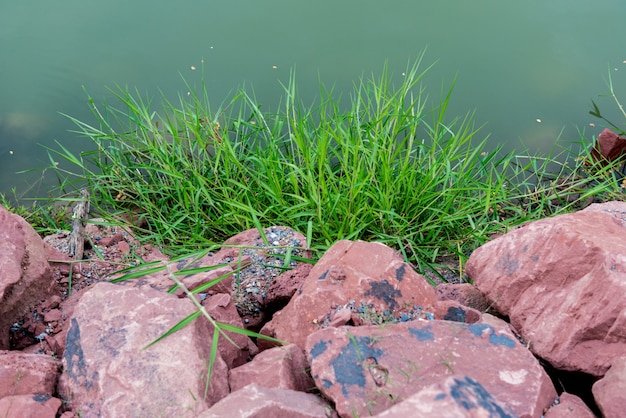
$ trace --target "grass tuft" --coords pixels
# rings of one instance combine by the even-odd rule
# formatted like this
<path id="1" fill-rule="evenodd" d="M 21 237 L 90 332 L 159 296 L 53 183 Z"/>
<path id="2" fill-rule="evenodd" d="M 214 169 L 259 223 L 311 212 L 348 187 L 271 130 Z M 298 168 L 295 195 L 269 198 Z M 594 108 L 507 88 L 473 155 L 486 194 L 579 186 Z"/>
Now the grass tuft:
<path id="1" fill-rule="evenodd" d="M 63 193 L 88 185 L 97 209 L 111 217 L 135 210 L 146 225 L 138 231 L 142 239 L 158 243 L 167 253 L 178 254 L 218 243 L 245 229 L 280 224 L 305 232 L 313 248 L 322 251 L 339 239 L 376 240 L 399 249 L 408 261 L 422 268 L 442 256 L 458 257 L 460 267 L 469 252 L 493 235 L 519 223 L 576 209 L 596 199 L 622 195 L 611 165 L 591 164 L 588 154 L 579 159 L 502 154 L 499 149 L 489 150 L 471 115 L 449 119 L 446 113 L 453 89 L 443 90 L 439 101 L 433 105 L 424 92 L 423 81 L 430 67 L 421 70 L 421 57 L 396 84 L 385 65 L 380 75 L 357 80 L 346 102 L 336 98 L 334 92 L 321 85 L 317 101 L 309 106 L 300 101 L 294 74 L 284 87 L 282 104 L 276 112 L 262 112 L 254 96 L 244 89 L 212 112 L 204 82 L 197 90 L 188 85 L 189 96 L 181 96 L 176 104 L 163 99 L 157 112 L 150 98 L 124 88 L 113 89 L 118 104 L 99 104 L 88 98 L 95 122 L 90 124 L 71 117 L 81 134 L 95 145 L 95 149 L 75 154 L 59 143 L 58 149 L 50 149 L 51 160 L 63 160 L 57 167 Z"/>

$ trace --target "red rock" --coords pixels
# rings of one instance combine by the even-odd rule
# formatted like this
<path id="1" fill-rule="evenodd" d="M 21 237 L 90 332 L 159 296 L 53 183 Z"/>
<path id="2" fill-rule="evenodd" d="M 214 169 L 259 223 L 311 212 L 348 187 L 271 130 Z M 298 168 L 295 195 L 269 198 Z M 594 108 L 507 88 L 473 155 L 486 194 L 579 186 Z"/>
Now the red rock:
<path id="1" fill-rule="evenodd" d="M 299 263 L 295 269 L 286 271 L 273 280 L 267 292 L 267 295 L 265 303 L 268 310 L 274 312 L 281 309 L 290 301 L 292 297 L 302 286 L 305 280 L 313 267 L 313 265 L 306 263 Z"/>
<path id="2" fill-rule="evenodd" d="M 431 385 L 441 384 L 453 374 L 465 375 L 482 385 L 499 404 L 521 417 L 537 417 L 553 402 L 557 394 L 548 376 L 533 355 L 520 344 L 504 322 L 485 314 L 486 318 L 496 326 L 485 323 L 467 324 L 436 320 L 430 321 L 415 321 L 377 326 L 326 328 L 311 334 L 306 342 L 306 353 L 311 365 L 311 374 L 323 395 L 333 402 L 340 417 L 375 415 L 389 408 L 399 399 L 405 399 Z"/>
<path id="3" fill-rule="evenodd" d="M 331 407 L 316 395 L 278 388 L 266 388 L 255 384 L 251 384 L 232 393 L 201 414 L 198 418 L 222 418 L 226 417 L 249 418 L 325 418 L 334 416 Z"/>
<path id="4" fill-rule="evenodd" d="M 189 290 L 193 290 L 200 286 L 215 281 L 217 282 L 204 292 L 223 293 L 230 294 L 232 290 L 233 276 L 233 269 L 229 266 L 220 266 L 210 263 L 216 263 L 218 260 L 213 257 L 203 257 L 200 261 L 189 266 L 178 264 L 177 267 L 184 268 L 214 267 L 207 271 L 195 273 L 181 278 L 181 280 Z M 185 293 L 181 289 L 177 289 L 176 295 L 181 296 Z"/>
<path id="5" fill-rule="evenodd" d="M 594 148 L 592 148 L 591 153 L 592 157 L 597 161 L 601 160 L 610 162 L 618 159 L 623 156 L 626 151 L 626 138 L 621 137 L 609 129 L 604 129 L 597 138 Z"/>
<path id="6" fill-rule="evenodd" d="M 480 312 L 487 312 L 490 306 L 490 304 L 483 293 L 474 286 L 468 283 L 443 283 L 438 285 L 435 289 L 439 300 L 450 300 L 459 302 L 463 305 L 474 309 Z"/>
<path id="7" fill-rule="evenodd" d="M 448 418 L 482 418 L 486 417 L 515 418 L 515 414 L 508 408 L 498 401 L 478 382 L 466 376 L 456 375 L 447 378 L 440 383 L 434 384 L 425 388 L 403 400 L 381 413 L 374 418 L 405 418 L 409 417 Z"/>
<path id="8" fill-rule="evenodd" d="M 574 395 L 564 392 L 559 397 L 558 403 L 550 408 L 543 416 L 546 418 L 564 418 L 568 417 L 573 418 L 595 418 L 595 415 L 580 398 Z"/>
<path id="9" fill-rule="evenodd" d="M 293 344 L 285 346 L 272 348 L 264 351 L 259 354 L 250 362 L 229 371 L 229 382 L 232 393 L 252 383 L 269 388 L 279 388 L 305 392 L 311 390 L 315 385 L 308 372 L 308 366 L 303 350 Z"/>
<path id="10" fill-rule="evenodd" d="M 227 334 L 236 345 L 234 345 L 224 337 L 220 337 L 218 348 L 219 352 L 229 369 L 240 366 L 246 363 L 249 357 L 256 355 L 258 353 L 258 349 L 251 339 L 245 335 L 239 333 L 227 332 Z M 235 326 L 239 328 L 243 328 L 243 322 L 237 311 L 232 301 L 231 296 L 227 294 L 219 293 L 206 299 L 204 305 L 207 312 L 213 319 L 219 322 Z M 210 335 L 213 335 L 213 326 L 209 325 Z"/>
<path id="11" fill-rule="evenodd" d="M 54 234 L 53 236 L 47 236 L 43 238 L 44 243 L 44 247 L 46 258 L 49 262 L 51 268 L 59 270 L 62 275 L 68 275 L 72 265 L 71 263 L 73 260 L 69 255 L 61 252 L 46 242 L 50 237 L 54 238 Z"/>
<path id="12" fill-rule="evenodd" d="M 599 203 L 595 203 L 590 205 L 581 211 L 581 212 L 585 213 L 590 212 L 597 212 L 606 214 L 611 216 L 621 223 L 621 225 L 626 227 L 626 202 L 616 201 L 609 201 L 611 202 Z"/>
<path id="13" fill-rule="evenodd" d="M 130 252 L 130 245 L 125 241 L 119 241 L 117 244 L 117 250 L 123 255 L 128 255 Z"/>
<path id="14" fill-rule="evenodd" d="M 337 243 L 330 248 L 313 268 L 299 291 L 293 297 L 286 307 L 274 315 L 273 319 L 264 326 L 260 333 L 304 347 L 307 336 L 331 320 L 339 308 L 349 309 L 363 307 L 375 317 L 380 316 L 387 312 L 389 316 L 399 317 L 401 312 L 408 307 L 420 306 L 426 309 L 436 302 L 435 291 L 422 276 L 418 274 L 392 249 L 382 244 L 359 241 L 352 242 L 343 240 Z M 260 350 L 272 345 L 260 339 L 258 343 Z"/>
<path id="15" fill-rule="evenodd" d="M 467 274 L 474 280 L 474 284 L 493 302 L 494 309 L 507 316 L 534 353 L 551 363 L 555 368 L 570 371 L 579 371 L 601 377 L 616 357 L 626 352 L 626 242 L 626 230 L 614 216 L 594 211 L 584 211 L 559 216 L 530 223 L 480 247 L 471 256 L 466 267 Z"/>
<path id="16" fill-rule="evenodd" d="M 0 398 L 12 395 L 29 395 L 34 394 L 51 395 L 55 393 L 58 376 L 61 365 L 59 361 L 50 356 L 34 354 L 27 354 L 17 351 L 8 351 L 0 350 Z"/>
<path id="17" fill-rule="evenodd" d="M 50 322 L 57 321 L 61 319 L 62 315 L 61 311 L 58 309 L 52 309 L 44 314 L 44 321 L 46 322 Z"/>
<path id="18" fill-rule="evenodd" d="M 435 316 L 435 319 L 466 323 L 475 323 L 480 321 L 481 317 L 481 312 L 463 305 L 455 301 L 449 300 L 445 301 L 439 301 L 434 307 L 433 312 Z"/>
<path id="19" fill-rule="evenodd" d="M 29 306 L 53 295 L 55 284 L 47 259 L 43 241 L 31 226 L 24 219 L 7 211 L 4 207 L 0 206 L 0 273 L 0 324 L 0 350 L 9 348 L 9 330 L 12 324 L 29 311 Z"/>
<path id="20" fill-rule="evenodd" d="M 616 418 L 624 416 L 626 405 L 626 357 L 621 357 L 614 360 L 612 365 L 603 378 L 594 383 L 592 387 L 592 393 L 599 408 L 602 412 L 605 418 Z"/>
<path id="21" fill-rule="evenodd" d="M 31 394 L 27 395 L 17 395 L 5 397 L 0 400 L 0 416 L 7 418 L 22 418 L 26 417 L 47 418 L 55 418 L 62 404 L 61 400 L 48 395 L 36 394 Z"/>
<path id="22" fill-rule="evenodd" d="M 83 294 L 75 308 L 67 336 L 67 341 L 63 358 L 64 372 L 59 381 L 59 393 L 66 397 L 70 408 L 79 411 L 85 416 L 97 416 L 105 412 L 111 416 L 172 416 L 183 417 L 194 416 L 228 394 L 227 368 L 220 355 L 216 360 L 205 400 L 205 382 L 212 338 L 205 318 L 196 319 L 183 329 L 147 348 L 146 346 L 196 310 L 191 301 L 148 288 L 136 288 L 107 283 L 97 283 Z"/>

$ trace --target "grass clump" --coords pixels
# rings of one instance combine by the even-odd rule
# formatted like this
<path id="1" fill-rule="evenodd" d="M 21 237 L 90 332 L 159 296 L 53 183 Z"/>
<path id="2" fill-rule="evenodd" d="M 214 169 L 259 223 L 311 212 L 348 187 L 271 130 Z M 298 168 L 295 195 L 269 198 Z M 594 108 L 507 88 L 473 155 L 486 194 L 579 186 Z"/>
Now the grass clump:
<path id="1" fill-rule="evenodd" d="M 407 260 L 423 268 L 445 254 L 463 258 L 490 235 L 505 231 L 508 226 L 577 207 L 590 198 L 620 192 L 614 182 L 598 181 L 601 176 L 610 177 L 608 168 L 594 168 L 581 175 L 586 162 L 576 161 L 572 167 L 562 162 L 555 175 L 547 176 L 553 160 L 506 155 L 501 157 L 498 149 L 488 150 L 471 115 L 449 119 L 445 115 L 453 89 L 443 90 L 438 103 L 430 104 L 422 83 L 430 67 L 421 70 L 421 57 L 395 85 L 386 66 L 378 77 L 360 78 L 347 99 L 336 98 L 332 89 L 322 88 L 314 105 L 305 105 L 299 98 L 294 75 L 284 89 L 282 104 L 277 112 L 262 112 L 254 96 L 244 89 L 212 112 L 204 82 L 196 91 L 188 85 L 189 94 L 175 104 L 164 99 L 158 113 L 149 99 L 122 87 L 113 91 L 120 105 L 99 105 L 89 97 L 89 104 L 96 121 L 91 124 L 72 118 L 80 132 L 96 146 L 93 150 L 74 154 L 62 145 L 50 155 L 64 161 L 57 167 L 63 193 L 86 185 L 92 192 L 94 207 L 113 217 L 136 209 L 146 226 L 138 231 L 143 239 L 155 242 L 173 255 L 217 243 L 247 228 L 281 224 L 307 233 L 314 249 L 323 250 L 339 239 L 376 240 L 401 250 Z M 562 182 L 563 172 L 572 177 Z"/>

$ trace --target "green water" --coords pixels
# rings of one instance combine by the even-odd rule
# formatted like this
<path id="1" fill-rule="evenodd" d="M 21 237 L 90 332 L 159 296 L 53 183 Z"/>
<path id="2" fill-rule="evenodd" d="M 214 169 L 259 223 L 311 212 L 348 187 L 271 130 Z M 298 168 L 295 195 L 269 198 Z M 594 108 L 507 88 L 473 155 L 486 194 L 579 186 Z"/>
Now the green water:
<path id="1" fill-rule="evenodd" d="M 87 148 L 86 142 L 68 131 L 74 127 L 60 112 L 90 122 L 83 85 L 97 101 L 109 97 L 104 86 L 126 85 L 157 96 L 159 89 L 171 99 L 186 91 L 180 75 L 192 83 L 199 80 L 202 60 L 212 99 L 218 104 L 241 85 L 252 86 L 259 102 L 271 108 L 281 95 L 280 81 L 285 82 L 294 67 L 303 98 L 314 98 L 320 80 L 334 85 L 337 92 L 348 92 L 359 75 L 379 72 L 386 60 L 396 77 L 426 48 L 425 63 L 438 62 L 427 78 L 431 96 L 437 98 L 442 82 L 448 85 L 457 77 L 449 118 L 475 110 L 476 123 L 485 125 L 481 134 L 490 136 L 490 146 L 504 145 L 506 149 L 528 148 L 540 152 L 549 150 L 560 133 L 562 140 L 580 140 L 579 129 L 589 141 L 600 131 L 600 124 L 587 114 L 591 99 L 596 99 L 604 111 L 622 124 L 614 103 L 597 95 L 606 93 L 609 71 L 619 92 L 626 101 L 626 51 L 625 44 L 626 2 L 622 0 L 536 0 L 516 1 L 494 0 L 391 1 L 351 0 L 320 0 L 313 2 L 276 0 L 258 1 L 244 0 L 225 2 L 189 0 L 175 2 L 161 0 L 88 2 L 76 0 L 39 0 L 9 2 L 4 0 L 0 6 L 0 193 L 8 193 L 14 186 L 21 195 L 42 176 L 38 170 L 19 175 L 15 172 L 47 166 L 49 162 L 44 146 L 55 147 L 55 140 L 75 151 Z M 45 196 L 53 181 L 49 179 L 27 194 Z"/>

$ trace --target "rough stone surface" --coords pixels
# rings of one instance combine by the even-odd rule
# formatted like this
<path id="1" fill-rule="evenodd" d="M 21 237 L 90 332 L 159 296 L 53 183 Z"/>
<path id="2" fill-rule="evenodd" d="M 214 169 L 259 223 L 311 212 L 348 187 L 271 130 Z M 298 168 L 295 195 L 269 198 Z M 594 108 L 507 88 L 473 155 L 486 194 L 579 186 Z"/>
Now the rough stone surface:
<path id="1" fill-rule="evenodd" d="M 62 404 L 61 400 L 50 395 L 36 394 L 28 395 L 17 395 L 5 397 L 0 399 L 0 415 L 4 418 L 23 418 L 27 417 L 40 418 L 56 418 L 58 411 Z"/>
<path id="2" fill-rule="evenodd" d="M 450 321 L 466 323 L 475 323 L 481 321 L 481 313 L 474 309 L 463 305 L 458 302 L 450 300 L 443 301 L 440 301 L 434 306 L 433 311 L 435 318 Z"/>
<path id="3" fill-rule="evenodd" d="M 432 384 L 374 417 L 377 418 L 482 418 L 487 417 L 510 418 L 516 417 L 512 411 L 494 398 L 479 382 L 466 376 L 456 375 L 447 378 L 440 383 Z"/>
<path id="4" fill-rule="evenodd" d="M 219 418 L 228 417 L 249 418 L 326 418 L 334 416 L 329 405 L 315 395 L 279 388 L 266 388 L 255 384 L 251 384 L 229 395 L 200 415 L 199 418 Z"/>
<path id="5" fill-rule="evenodd" d="M 593 385 L 592 390 L 593 395 L 598 406 L 606 418 L 623 417 L 626 412 L 626 356 L 615 360 L 612 365 L 603 378 L 599 380 Z"/>
<path id="6" fill-rule="evenodd" d="M 42 240 L 31 226 L 22 218 L 7 211 L 4 207 L 0 206 L 0 302 L 0 350 L 9 349 L 9 330 L 12 324 L 21 316 L 28 312 L 29 307 L 40 300 L 52 296 L 55 285 L 49 265 L 46 258 L 46 252 Z"/>
<path id="7" fill-rule="evenodd" d="M 11 395 L 27 395 L 32 394 L 53 395 L 56 389 L 57 379 L 61 364 L 59 361 L 50 356 L 24 353 L 17 351 L 0 351 L 0 398 Z"/>
<path id="8" fill-rule="evenodd" d="M 258 349 L 249 337 L 239 333 L 227 332 L 227 334 L 236 345 L 234 345 L 225 338 L 221 337 L 218 343 L 218 350 L 229 369 L 240 366 L 246 363 L 250 357 L 257 354 Z M 229 294 L 219 293 L 206 298 L 203 304 L 209 315 L 218 322 L 235 326 L 239 328 L 243 328 L 243 322 L 236 309 Z M 210 332 L 213 333 L 213 326 L 209 325 Z"/>
<path id="9" fill-rule="evenodd" d="M 626 228 L 613 216 L 595 211 L 589 211 L 563 215 L 530 223 L 482 246 L 471 255 L 466 267 L 467 273 L 500 313 L 507 316 L 534 353 L 548 361 L 557 369 L 584 372 L 598 377 L 603 375 L 616 357 L 626 352 Z"/>
<path id="10" fill-rule="evenodd" d="M 482 385 L 498 402 L 520 417 L 537 417 L 553 402 L 557 395 L 548 376 L 533 355 L 521 345 L 503 322 L 491 317 L 490 322 L 502 324 L 496 326 L 484 323 L 466 324 L 438 320 L 428 321 L 413 321 L 380 327 L 374 326 L 328 328 L 311 333 L 306 344 L 306 352 L 311 365 L 311 374 L 323 395 L 334 402 L 337 413 L 342 417 L 351 417 L 355 413 L 361 416 L 380 413 L 392 406 L 395 399 L 404 399 L 431 385 L 441 383 L 452 374 L 465 375 Z"/>
<path id="11" fill-rule="evenodd" d="M 313 266 L 307 263 L 299 263 L 295 269 L 289 270 L 279 275 L 275 279 L 270 285 L 267 292 L 266 303 L 267 310 L 271 312 L 275 312 L 286 306 L 293 296 L 302 286 L 309 274 Z"/>
<path id="12" fill-rule="evenodd" d="M 383 319 L 401 319 L 403 313 L 408 319 L 412 319 L 415 312 L 429 309 L 437 301 L 434 290 L 421 275 L 417 274 L 394 250 L 382 244 L 359 241 L 344 241 L 334 244 L 315 265 L 299 291 L 294 296 L 286 307 L 275 314 L 272 320 L 263 327 L 260 333 L 304 347 L 307 336 L 317 329 L 328 325 L 341 310 L 349 310 L 360 318 L 356 322 L 367 323 L 374 323 Z M 269 346 L 264 340 L 258 340 L 259 348 L 263 349 Z"/>
<path id="13" fill-rule="evenodd" d="M 175 271 L 186 269 L 195 269 L 205 267 L 211 267 L 210 271 L 198 272 L 181 277 L 182 281 L 189 290 L 193 290 L 200 286 L 215 281 L 213 285 L 204 292 L 211 294 L 220 293 L 224 293 L 229 294 L 232 292 L 233 276 L 234 271 L 232 267 L 219 262 L 218 258 L 211 254 L 203 257 L 199 260 L 182 260 L 175 264 Z M 175 294 L 182 296 L 184 292 L 179 288 Z"/>
<path id="14" fill-rule="evenodd" d="M 595 418 L 595 415 L 580 398 L 574 395 L 564 392 L 559 396 L 559 400 L 557 404 L 553 406 L 545 413 L 544 418 Z"/>
<path id="15" fill-rule="evenodd" d="M 197 320 L 175 334 L 145 349 L 145 347 L 195 310 L 192 302 L 148 288 L 134 288 L 99 282 L 83 295 L 75 309 L 67 335 L 67 342 L 63 358 L 64 371 L 60 379 L 59 392 L 69 403 L 70 407 L 86 416 L 98 416 L 103 413 L 113 416 L 193 416 L 228 394 L 227 367 L 219 355 L 216 360 L 206 402 L 204 398 L 205 382 L 212 336 L 204 319 Z"/>
<path id="16" fill-rule="evenodd" d="M 486 312 L 490 309 L 490 304 L 484 294 L 474 286 L 468 283 L 444 283 L 439 285 L 435 288 L 438 299 L 441 300 L 449 300 L 458 302 L 463 305 L 481 312 Z"/>
<path id="17" fill-rule="evenodd" d="M 302 349 L 294 344 L 278 347 L 266 350 L 257 355 L 252 361 L 229 371 L 229 384 L 232 392 L 236 391 L 249 384 L 254 383 L 264 387 L 287 389 L 305 392 L 313 389 L 315 385 L 308 372 L 309 366 Z"/>

